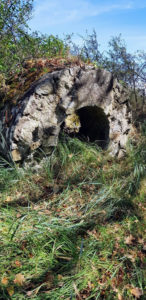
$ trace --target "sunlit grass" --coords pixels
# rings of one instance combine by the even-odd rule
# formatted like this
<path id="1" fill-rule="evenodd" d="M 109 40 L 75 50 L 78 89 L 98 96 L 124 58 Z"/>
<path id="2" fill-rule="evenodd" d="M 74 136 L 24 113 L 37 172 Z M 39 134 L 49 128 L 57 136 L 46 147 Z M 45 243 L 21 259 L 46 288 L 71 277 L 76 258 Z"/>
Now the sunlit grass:
<path id="1" fill-rule="evenodd" d="M 134 291 L 141 293 L 140 299 L 144 299 L 143 291 L 144 285 L 144 202 L 146 197 L 145 180 L 144 175 L 145 171 L 146 153 L 144 149 L 145 139 L 143 135 L 136 146 L 129 144 L 126 157 L 119 161 L 115 158 L 111 158 L 107 151 L 103 152 L 94 144 L 88 144 L 77 139 L 73 139 L 64 136 L 60 138 L 59 146 L 42 163 L 40 169 L 30 168 L 9 167 L 0 169 L 0 204 L 1 208 L 0 223 L 0 299 L 48 299 L 53 300 L 68 299 L 135 299 Z M 19 281 L 16 276 L 24 278 L 23 282 Z"/>

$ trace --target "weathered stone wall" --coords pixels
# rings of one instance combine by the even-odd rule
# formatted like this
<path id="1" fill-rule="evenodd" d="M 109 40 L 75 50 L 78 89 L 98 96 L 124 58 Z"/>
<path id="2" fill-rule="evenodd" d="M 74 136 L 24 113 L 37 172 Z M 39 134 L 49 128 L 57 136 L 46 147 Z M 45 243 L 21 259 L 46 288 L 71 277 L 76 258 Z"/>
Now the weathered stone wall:
<path id="1" fill-rule="evenodd" d="M 129 96 L 127 92 L 112 76 L 108 71 L 101 69 L 96 69 L 90 66 L 84 67 L 75 66 L 71 68 L 67 68 L 44 75 L 41 79 L 34 83 L 25 95 L 18 101 L 17 105 L 11 106 L 7 104 L 0 112 L 0 154 L 9 159 L 11 155 L 14 161 L 24 160 L 29 154 L 40 147 L 45 151 L 48 147 L 57 145 L 58 137 L 62 123 L 73 115 L 80 109 L 84 107 L 97 107 L 103 110 L 109 122 L 109 147 L 112 155 L 121 155 L 125 151 L 125 147 L 131 128 L 131 112 L 129 108 L 128 101 Z"/>

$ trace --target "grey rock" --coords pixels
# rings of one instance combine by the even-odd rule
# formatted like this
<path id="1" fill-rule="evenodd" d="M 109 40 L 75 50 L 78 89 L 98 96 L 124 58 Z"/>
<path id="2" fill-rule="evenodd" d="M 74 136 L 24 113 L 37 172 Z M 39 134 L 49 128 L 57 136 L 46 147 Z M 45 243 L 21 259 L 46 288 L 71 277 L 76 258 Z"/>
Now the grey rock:
<path id="1" fill-rule="evenodd" d="M 26 94 L 20 99 L 17 105 L 12 107 L 7 105 L 0 111 L 0 132 L 4 142 L 0 144 L 0 155 L 4 156 L 8 158 L 12 157 L 14 161 L 22 161 L 34 153 L 39 148 L 47 152 L 48 148 L 57 145 L 59 133 L 64 123 L 64 129 L 69 133 L 75 132 L 76 136 L 84 135 L 88 140 L 97 141 L 97 144 L 103 147 L 108 147 L 112 155 L 117 155 L 121 149 L 125 149 L 126 142 L 131 131 L 132 125 L 131 120 L 132 114 L 128 104 L 129 95 L 126 89 L 119 84 L 108 71 L 101 69 L 97 69 L 91 66 L 82 67 L 77 66 L 65 69 L 46 74 L 33 84 Z M 67 128 L 67 124 L 66 120 L 70 116 L 70 121 L 73 117 L 73 121 Z M 12 116 L 8 123 L 5 116 L 7 112 Z M 77 114 L 77 120 L 75 117 Z"/>

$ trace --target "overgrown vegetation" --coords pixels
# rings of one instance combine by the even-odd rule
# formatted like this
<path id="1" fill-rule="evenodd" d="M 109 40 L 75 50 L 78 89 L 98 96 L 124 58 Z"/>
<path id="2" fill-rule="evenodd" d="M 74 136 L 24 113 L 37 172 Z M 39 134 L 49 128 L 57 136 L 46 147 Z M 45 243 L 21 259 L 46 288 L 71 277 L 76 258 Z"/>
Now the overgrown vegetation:
<path id="1" fill-rule="evenodd" d="M 0 7 L 0 41 L 1 39 L 0 48 L 0 72 L 6 80 L 11 78 L 13 74 L 20 73 L 22 72 L 24 62 L 27 60 L 46 57 L 48 58 L 56 56 L 65 56 L 68 52 L 68 48 L 62 40 L 58 37 L 52 35 L 48 36 L 35 32 L 29 33 L 27 24 L 31 16 L 33 8 L 33 0 L 13 0 L 9 1 L 1 0 Z"/>
<path id="2" fill-rule="evenodd" d="M 1 39 L 0 48 L 0 97 L 2 100 L 12 82 L 16 90 L 14 79 L 16 75 L 21 76 L 25 71 L 27 61 L 36 61 L 40 58 L 45 59 L 55 58 L 53 57 L 68 59 L 72 54 L 86 63 L 92 62 L 95 66 L 105 68 L 113 73 L 114 76 L 118 78 L 122 83 L 127 85 L 132 88 L 136 98 L 136 88 L 142 88 L 145 97 L 144 85 L 146 78 L 146 53 L 143 51 L 138 51 L 134 55 L 128 52 L 124 41 L 120 35 L 116 37 L 112 37 L 109 43 L 109 47 L 103 54 L 100 50 L 97 34 L 95 30 L 89 35 L 87 31 L 85 36 L 80 36 L 82 41 L 81 46 L 78 45 L 73 42 L 73 35 L 67 34 L 62 40 L 57 36 L 49 35 L 51 36 L 44 35 L 37 32 L 32 32 L 28 31 L 28 21 L 31 17 L 33 9 L 33 0 L 13 0 L 9 1 L 1 0 L 0 5 L 0 41 Z M 44 73 L 49 70 L 44 68 Z"/>
<path id="3" fill-rule="evenodd" d="M 64 136 L 60 137 L 60 141 L 57 148 L 53 151 L 51 156 L 45 158 L 41 168 L 27 169 L 17 168 L 0 169 L 0 197 L 1 213 L 0 217 L 1 253 L 1 267 L 0 271 L 1 291 L 0 299 L 92 299 L 134 299 L 139 298 L 144 299 L 144 254 L 145 250 L 144 237 L 144 202 L 146 194 L 146 182 L 144 176 L 145 171 L 146 153 L 144 147 L 146 138 L 143 134 L 136 138 L 138 143 L 135 147 L 131 141 L 128 146 L 126 159 L 119 161 L 108 156 L 108 152 L 103 152 L 94 145 Z"/>
<path id="4" fill-rule="evenodd" d="M 61 136 L 58 145 L 49 157 L 44 155 L 43 160 L 33 167 L 25 168 L 9 164 L 6 169 L 1 161 L 0 168 L 0 300 L 10 299 L 64 300 L 98 299 L 117 300 L 144 299 L 144 256 L 146 249 L 144 238 L 145 212 L 144 201 L 146 197 L 146 181 L 145 177 L 146 163 L 146 131 L 144 123 L 141 130 L 127 146 L 127 154 L 124 159 L 118 160 L 109 156 L 108 151 L 103 151 L 94 144 L 88 143 L 66 136 Z M 96 31 L 82 38 L 82 46 L 74 45 L 71 35 L 66 35 L 64 40 L 52 35 L 46 36 L 36 33 L 29 33 L 27 23 L 31 16 L 33 5 L 33 0 L 14 0 L 8 1 L 0 0 L 0 107 L 7 101 L 14 105 L 36 79 L 48 72 L 77 64 L 91 63 L 98 67 L 110 70 L 121 82 L 132 88 L 132 92 L 137 101 L 137 88 L 142 87 L 144 96 L 145 91 L 143 85 L 145 81 L 146 53 L 138 51 L 134 56 L 128 52 L 121 36 L 113 37 L 109 43 L 109 49 L 105 55 L 100 52 Z"/>

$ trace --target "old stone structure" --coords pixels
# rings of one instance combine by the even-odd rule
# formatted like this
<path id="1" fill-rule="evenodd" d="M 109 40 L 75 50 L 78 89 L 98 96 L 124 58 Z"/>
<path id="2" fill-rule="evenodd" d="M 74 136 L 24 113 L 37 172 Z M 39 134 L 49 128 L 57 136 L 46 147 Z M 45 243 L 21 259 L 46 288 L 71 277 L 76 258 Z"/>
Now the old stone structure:
<path id="1" fill-rule="evenodd" d="M 33 84 L 26 94 L 20 99 L 16 105 L 11 106 L 6 104 L 0 112 L 0 154 L 7 159 L 13 158 L 14 161 L 21 161 L 40 148 L 44 151 L 49 147 L 57 145 L 58 138 L 60 130 L 64 127 L 67 132 L 73 132 L 79 137 L 85 137 L 90 141 L 94 141 L 103 148 L 109 147 L 111 154 L 120 157 L 125 150 L 125 146 L 131 129 L 131 112 L 128 103 L 128 94 L 124 88 L 116 81 L 108 71 L 101 69 L 96 69 L 91 66 L 85 66 L 83 67 L 75 66 L 70 68 L 66 68 L 61 70 L 46 74 Z"/>

